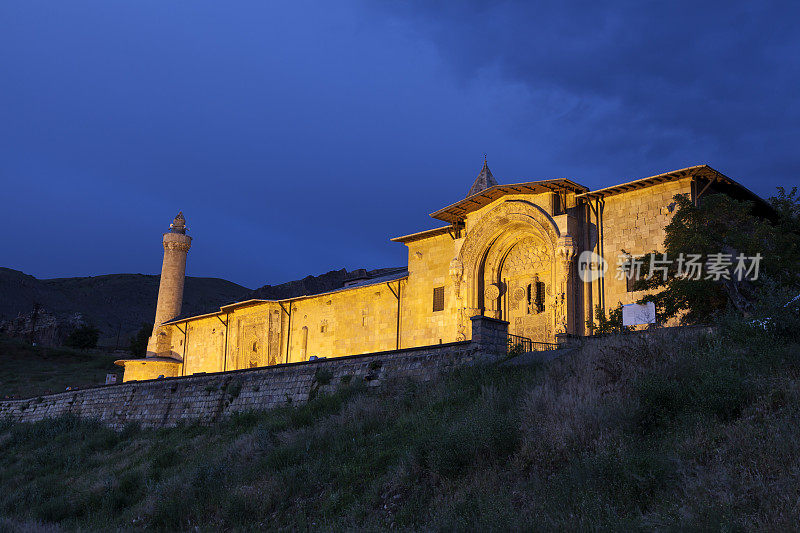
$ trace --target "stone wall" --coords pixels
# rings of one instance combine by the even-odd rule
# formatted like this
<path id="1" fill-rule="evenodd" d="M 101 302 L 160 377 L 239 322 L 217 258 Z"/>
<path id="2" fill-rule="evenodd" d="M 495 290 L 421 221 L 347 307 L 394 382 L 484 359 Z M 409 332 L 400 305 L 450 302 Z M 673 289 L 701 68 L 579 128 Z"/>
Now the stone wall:
<path id="1" fill-rule="evenodd" d="M 306 402 L 311 394 L 332 392 L 339 387 L 360 379 L 371 388 L 388 380 L 407 378 L 428 381 L 453 368 L 494 361 L 506 351 L 499 341 L 504 323 L 489 319 L 486 323 L 477 316 L 474 325 L 477 337 L 487 339 L 488 345 L 477 342 L 462 342 L 281 365 L 269 367 L 118 384 L 67 392 L 30 399 L 0 401 L 0 417 L 27 422 L 66 415 L 98 419 L 112 427 L 119 428 L 132 421 L 146 427 L 170 427 L 186 422 L 210 423 L 237 412 L 268 409 L 281 406 Z"/>
<path id="2" fill-rule="evenodd" d="M 507 352 L 509 322 L 480 315 L 471 317 L 472 325 L 472 341 L 477 344 L 484 347 L 487 352 L 496 353 L 503 353 Z"/>
<path id="3" fill-rule="evenodd" d="M 615 307 L 619 304 L 629 304 L 635 302 L 644 296 L 645 292 L 628 292 L 626 279 L 617 279 L 618 256 L 624 250 L 635 257 L 641 256 L 655 250 L 663 251 L 663 242 L 666 234 L 665 228 L 670 221 L 674 212 L 673 196 L 677 194 L 691 194 L 691 177 L 680 180 L 661 184 L 608 197 L 602 212 L 602 236 L 604 259 L 608 262 L 609 268 L 605 278 L 605 302 L 607 310 Z"/>
<path id="4" fill-rule="evenodd" d="M 405 286 L 405 280 L 394 280 L 387 283 L 380 283 L 308 297 L 302 297 L 283 302 L 256 301 L 242 305 L 226 306 L 223 311 L 212 315 L 194 318 L 162 327 L 169 339 L 169 351 L 159 355 L 186 363 L 179 373 L 186 375 L 252 368 L 285 363 L 307 361 L 312 357 L 337 357 L 395 349 L 397 345 L 398 309 L 397 300 L 398 284 Z M 420 344 L 434 344 L 435 339 Z M 127 362 L 125 380 L 129 379 Z M 150 373 L 151 378 L 159 374 Z"/>
<path id="5" fill-rule="evenodd" d="M 398 306 L 396 295 L 399 283 L 405 285 L 405 281 L 394 280 L 387 283 L 377 283 L 298 300 L 292 303 L 290 348 L 289 362 L 308 360 L 311 356 L 334 357 L 397 349 L 397 323 Z M 434 343 L 420 343 L 425 345 Z"/>
<path id="6" fill-rule="evenodd" d="M 452 277 L 448 274 L 450 262 L 457 254 L 457 242 L 448 234 L 443 234 L 407 243 L 409 277 L 401 296 L 402 308 L 401 347 L 408 347 L 445 342 L 457 341 L 457 305 Z M 433 311 L 433 292 L 436 287 L 444 287 L 444 310 Z"/>

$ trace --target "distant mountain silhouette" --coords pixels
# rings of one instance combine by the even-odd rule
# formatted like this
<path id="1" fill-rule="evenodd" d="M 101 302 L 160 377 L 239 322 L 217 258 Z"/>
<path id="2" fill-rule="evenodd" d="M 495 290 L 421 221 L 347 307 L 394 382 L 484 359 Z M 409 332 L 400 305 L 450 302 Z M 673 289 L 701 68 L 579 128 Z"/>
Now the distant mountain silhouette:
<path id="1" fill-rule="evenodd" d="M 118 329 L 121 347 L 127 347 L 127 339 L 137 332 L 143 323 L 153 322 L 159 283 L 159 275 L 127 274 L 115 274 L 87 277 L 39 279 L 16 270 L 0 267 L 0 320 L 14 319 L 20 314 L 29 314 L 37 303 L 46 311 L 60 317 L 81 313 L 87 322 L 101 329 L 100 345 L 112 346 L 116 344 Z M 217 278 L 186 277 L 183 305 L 184 311 L 194 314 L 198 314 L 232 301 L 245 299 L 252 290 L 235 283 Z"/>
<path id="2" fill-rule="evenodd" d="M 405 266 L 372 270 L 358 269 L 349 272 L 345 269 L 331 271 L 317 276 L 310 275 L 300 280 L 296 280 L 273 286 L 265 285 L 253 291 L 248 298 L 255 299 L 286 299 L 301 296 L 318 294 L 343 288 L 347 284 L 355 284 L 371 280 L 388 274 L 406 272 Z"/>
<path id="3" fill-rule="evenodd" d="M 403 267 L 394 267 L 370 270 L 358 269 L 349 272 L 345 269 L 336 270 L 315 276 L 311 275 L 299 280 L 295 280 L 276 285 L 265 285 L 248 293 L 245 297 L 236 299 L 226 303 L 253 299 L 272 300 L 280 300 L 328 292 L 348 286 L 372 282 L 385 277 L 396 277 L 407 273 L 407 269 Z M 184 307 L 183 311 L 178 318 L 187 318 L 194 315 L 218 311 L 220 306 L 216 305 L 198 312 Z"/>
<path id="4" fill-rule="evenodd" d="M 87 277 L 40 279 L 16 270 L 0 267 L 0 321 L 15 319 L 18 315 L 31 313 L 36 303 L 48 313 L 66 319 L 80 312 L 86 321 L 101 330 L 100 346 L 116 346 L 118 332 L 120 347 L 127 347 L 128 339 L 137 332 L 143 323 L 150 323 L 154 318 L 159 282 L 159 275 L 129 274 L 115 274 Z M 224 304 L 251 299 L 283 299 L 326 292 L 342 288 L 347 284 L 356 284 L 389 274 L 403 273 L 404 268 L 385 268 L 373 270 L 358 269 L 351 272 L 342 269 L 277 285 L 266 285 L 254 290 L 220 278 L 187 277 L 185 283 L 182 316 L 191 316 L 216 311 Z"/>

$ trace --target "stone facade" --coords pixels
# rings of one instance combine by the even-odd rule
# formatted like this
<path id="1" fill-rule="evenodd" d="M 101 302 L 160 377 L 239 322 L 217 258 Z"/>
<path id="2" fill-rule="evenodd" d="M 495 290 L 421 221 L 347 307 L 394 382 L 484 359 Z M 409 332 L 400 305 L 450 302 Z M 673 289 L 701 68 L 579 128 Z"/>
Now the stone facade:
<path id="1" fill-rule="evenodd" d="M 680 180 L 654 185 L 648 188 L 608 197 L 602 210 L 603 242 L 603 256 L 612 268 L 616 267 L 619 255 L 624 251 L 634 257 L 641 256 L 662 247 L 665 235 L 665 228 L 671 218 L 674 207 L 673 197 L 678 194 L 691 194 L 691 178 L 685 178 Z M 626 281 L 615 276 L 606 276 L 605 281 L 605 296 L 607 305 L 612 307 L 620 303 L 626 304 L 633 303 L 644 295 L 640 292 L 627 292 Z"/>
<path id="2" fill-rule="evenodd" d="M 252 300 L 229 305 L 204 316 L 179 318 L 183 270 L 190 241 L 181 218 L 164 237 L 165 255 L 154 333 L 147 359 L 119 361 L 125 368 L 125 380 L 177 376 L 255 368 L 306 361 L 316 357 L 332 358 L 381 351 L 467 341 L 472 337 L 470 319 L 484 315 L 508 323 L 508 332 L 537 341 L 552 342 L 576 335 L 587 335 L 597 306 L 606 310 L 639 299 L 643 294 L 629 291 L 625 280 L 614 275 L 621 252 L 639 255 L 663 248 L 664 230 L 672 216 L 675 194 L 686 194 L 698 202 L 705 191 L 726 192 L 736 197 L 761 200 L 729 178 L 707 166 L 692 167 L 593 191 L 566 178 L 498 185 L 485 163 L 467 197 L 430 215 L 446 226 L 392 239 L 408 246 L 408 271 L 360 281 L 332 292 L 282 300 Z M 578 276 L 577 258 L 589 251 L 606 260 L 610 268 L 606 277 L 589 282 Z"/>

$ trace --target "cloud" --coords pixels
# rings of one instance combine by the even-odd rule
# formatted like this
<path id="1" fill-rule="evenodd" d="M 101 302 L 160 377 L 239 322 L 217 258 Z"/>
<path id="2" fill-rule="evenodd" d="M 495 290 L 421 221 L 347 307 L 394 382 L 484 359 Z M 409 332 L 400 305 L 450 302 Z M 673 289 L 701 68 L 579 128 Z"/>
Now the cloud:
<path id="1" fill-rule="evenodd" d="M 541 147 L 565 160 L 584 160 L 586 169 L 607 167 L 608 174 L 627 168 L 657 172 L 685 164 L 708 162 L 751 178 L 760 173 L 769 183 L 759 191 L 767 194 L 775 184 L 795 182 L 800 163 L 794 147 L 800 115 L 795 93 L 800 81 L 800 35 L 793 26 L 800 10 L 790 4 L 758 2 L 623 2 L 611 7 L 599 2 L 412 2 L 390 5 L 389 14 L 404 19 L 436 44 L 454 74 L 466 82 L 490 73 L 502 82 L 522 84 L 527 92 L 527 105 L 517 113 L 516 133 L 537 137 L 542 129 L 548 129 L 549 144 Z"/>

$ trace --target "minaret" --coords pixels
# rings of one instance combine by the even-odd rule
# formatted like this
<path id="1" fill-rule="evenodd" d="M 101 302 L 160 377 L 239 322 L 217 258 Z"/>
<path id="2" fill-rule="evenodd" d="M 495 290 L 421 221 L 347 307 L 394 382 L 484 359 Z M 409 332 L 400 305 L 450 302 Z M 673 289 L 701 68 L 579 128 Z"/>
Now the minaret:
<path id="1" fill-rule="evenodd" d="M 154 357 L 164 350 L 158 344 L 158 331 L 161 324 L 178 316 L 181 312 L 185 276 L 186 258 L 191 245 L 192 238 L 186 235 L 185 219 L 180 211 L 173 221 L 168 232 L 163 234 L 163 241 L 164 252 L 153 332 L 148 342 L 147 357 Z"/>

